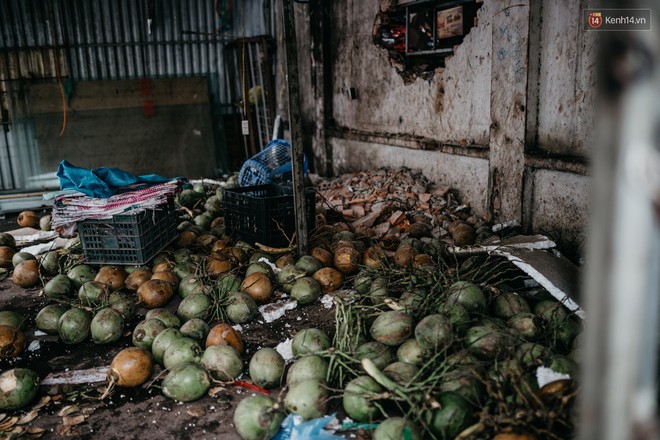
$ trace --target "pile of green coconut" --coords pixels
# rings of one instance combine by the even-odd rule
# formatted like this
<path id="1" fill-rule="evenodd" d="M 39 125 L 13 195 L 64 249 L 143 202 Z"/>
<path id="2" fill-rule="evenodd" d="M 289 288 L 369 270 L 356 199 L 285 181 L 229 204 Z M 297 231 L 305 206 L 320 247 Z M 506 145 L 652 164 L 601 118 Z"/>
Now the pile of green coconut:
<path id="1" fill-rule="evenodd" d="M 287 414 L 297 414 L 307 421 L 333 413 L 350 418 L 354 425 L 371 431 L 374 439 L 524 439 L 565 438 L 573 431 L 576 362 L 579 349 L 580 320 L 525 275 L 500 257 L 486 255 L 462 257 L 448 252 L 445 241 L 432 235 L 434 218 L 411 214 L 406 232 L 380 239 L 341 222 L 330 224 L 323 219 L 311 233 L 309 255 L 297 256 L 291 248 L 275 249 L 248 243 L 226 234 L 222 214 L 222 189 L 199 184 L 178 194 L 179 222 L 177 239 L 146 266 L 88 265 L 76 239 L 65 248 L 36 257 L 20 251 L 9 234 L 0 234 L 0 266 L 10 272 L 14 284 L 27 288 L 42 286 L 41 293 L 49 302 L 33 319 L 37 329 L 58 336 L 63 344 L 76 344 L 90 339 L 97 344 L 113 344 L 130 329 L 133 346 L 118 352 L 108 370 L 108 388 L 158 385 L 170 399 L 189 403 L 206 395 L 213 385 L 238 381 L 252 386 L 253 394 L 240 400 L 234 412 L 234 425 L 243 439 L 266 439 L 275 436 Z M 299 329 L 292 342 L 293 362 L 289 362 L 273 347 L 263 347 L 247 359 L 239 326 L 257 318 L 259 307 L 287 294 L 302 307 L 315 303 L 323 295 L 331 295 L 335 306 L 335 332 L 329 335 L 316 328 Z M 0 410 L 13 410 L 27 406 L 38 395 L 39 377 L 27 368 L 17 368 L 0 374 Z M 32 318 L 5 311 L 0 312 L 0 357 L 21 356 L 26 342 L 21 327 Z M 538 369 L 550 370 L 558 379 L 539 386 Z M 156 364 L 162 372 L 154 379 Z"/>

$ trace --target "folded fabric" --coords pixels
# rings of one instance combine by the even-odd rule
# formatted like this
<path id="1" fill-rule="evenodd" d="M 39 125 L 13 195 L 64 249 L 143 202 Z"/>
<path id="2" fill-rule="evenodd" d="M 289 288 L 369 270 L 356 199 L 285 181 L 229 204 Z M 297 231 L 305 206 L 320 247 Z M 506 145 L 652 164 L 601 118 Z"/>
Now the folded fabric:
<path id="1" fill-rule="evenodd" d="M 59 178 L 61 190 L 77 190 L 91 197 L 98 198 L 107 198 L 124 190 L 134 190 L 136 184 L 141 184 L 145 186 L 166 182 L 172 180 L 171 178 L 166 178 L 156 174 L 152 174 L 137 176 L 127 172 L 118 168 L 102 168 L 88 169 L 75 166 L 63 159 L 58 166 L 56 174 Z"/>
<path id="2" fill-rule="evenodd" d="M 67 225 L 88 219 L 101 219 L 110 218 L 116 214 L 129 213 L 137 213 L 149 209 L 159 209 L 171 199 L 179 189 L 181 182 L 176 179 L 161 184 L 157 184 L 131 191 L 127 191 L 105 198 L 90 197 L 78 192 L 56 196 L 54 200 L 52 213 L 51 226 L 56 227 Z"/>

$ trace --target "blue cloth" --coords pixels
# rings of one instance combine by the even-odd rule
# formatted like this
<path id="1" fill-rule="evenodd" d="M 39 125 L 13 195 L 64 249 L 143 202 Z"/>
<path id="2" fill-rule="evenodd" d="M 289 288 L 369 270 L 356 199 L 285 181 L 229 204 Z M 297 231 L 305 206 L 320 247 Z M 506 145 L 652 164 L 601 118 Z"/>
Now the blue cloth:
<path id="1" fill-rule="evenodd" d="M 63 159 L 58 166 L 56 174 L 58 176 L 61 190 L 77 190 L 91 197 L 98 198 L 108 198 L 113 195 L 120 192 L 123 188 L 137 184 L 143 184 L 146 186 L 162 183 L 172 180 L 155 174 L 136 176 L 118 168 L 102 168 L 88 169 L 75 166 Z"/>

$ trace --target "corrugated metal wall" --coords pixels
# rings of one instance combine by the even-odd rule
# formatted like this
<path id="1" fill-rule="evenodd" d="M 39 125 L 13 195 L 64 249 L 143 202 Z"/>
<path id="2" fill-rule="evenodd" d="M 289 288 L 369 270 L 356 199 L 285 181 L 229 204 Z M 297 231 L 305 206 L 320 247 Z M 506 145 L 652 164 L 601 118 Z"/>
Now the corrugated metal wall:
<path id="1" fill-rule="evenodd" d="M 225 73 L 223 54 L 224 44 L 237 38 L 272 34 L 275 21 L 274 0 L 246 0 L 234 3 L 230 28 L 223 27 L 227 0 L 1 0 L 0 5 L 0 105 L 4 130 L 0 138 L 0 189 L 10 189 L 24 186 L 26 177 L 39 173 L 30 140 L 30 121 L 12 118 L 13 109 L 21 108 L 21 84 L 27 81 L 55 79 L 58 75 L 75 81 L 194 76 L 209 76 L 211 103 L 221 109 L 230 103 L 230 89 Z"/>

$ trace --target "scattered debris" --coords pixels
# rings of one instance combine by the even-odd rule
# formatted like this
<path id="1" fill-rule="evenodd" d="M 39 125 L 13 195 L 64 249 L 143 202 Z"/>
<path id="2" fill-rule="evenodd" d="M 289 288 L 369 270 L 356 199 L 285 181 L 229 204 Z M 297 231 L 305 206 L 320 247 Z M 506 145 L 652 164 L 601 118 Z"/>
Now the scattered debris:
<path id="1" fill-rule="evenodd" d="M 52 373 L 45 377 L 41 382 L 42 385 L 80 384 L 85 384 L 105 381 L 106 379 L 109 366 L 104 366 L 81 370 L 67 371 L 59 373 Z"/>

